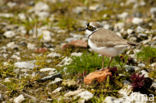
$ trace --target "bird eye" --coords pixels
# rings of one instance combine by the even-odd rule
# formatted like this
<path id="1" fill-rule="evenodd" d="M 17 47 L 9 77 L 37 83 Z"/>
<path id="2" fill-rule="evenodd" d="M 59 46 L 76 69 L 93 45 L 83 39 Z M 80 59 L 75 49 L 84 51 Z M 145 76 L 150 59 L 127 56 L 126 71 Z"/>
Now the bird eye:
<path id="1" fill-rule="evenodd" d="M 92 30 L 94 28 L 92 26 L 88 26 L 88 29 Z"/>

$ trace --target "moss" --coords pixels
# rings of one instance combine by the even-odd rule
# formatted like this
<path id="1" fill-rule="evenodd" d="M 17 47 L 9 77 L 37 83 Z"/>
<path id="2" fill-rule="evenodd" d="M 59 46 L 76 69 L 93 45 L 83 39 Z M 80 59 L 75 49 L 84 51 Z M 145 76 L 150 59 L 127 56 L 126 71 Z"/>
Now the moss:
<path id="1" fill-rule="evenodd" d="M 147 64 L 151 63 L 153 60 L 154 59 L 155 59 L 156 57 L 156 48 L 155 48 L 148 46 L 147 47 L 143 47 L 141 51 L 138 53 L 137 54 L 137 59 L 146 63 Z M 154 60 L 154 61 L 155 61 L 155 60 Z"/>

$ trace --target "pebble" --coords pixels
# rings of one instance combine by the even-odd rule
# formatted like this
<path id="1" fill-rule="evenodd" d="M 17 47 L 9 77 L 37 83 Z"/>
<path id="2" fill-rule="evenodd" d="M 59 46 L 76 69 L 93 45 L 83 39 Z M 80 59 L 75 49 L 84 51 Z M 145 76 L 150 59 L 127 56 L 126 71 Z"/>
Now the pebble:
<path id="1" fill-rule="evenodd" d="M 61 83 L 62 81 L 62 79 L 60 78 L 55 78 L 55 80 L 49 83 L 49 85 L 54 84 Z"/>
<path id="2" fill-rule="evenodd" d="M 3 35 L 7 38 L 11 38 L 15 36 L 16 35 L 14 31 L 6 31 Z"/>
<path id="3" fill-rule="evenodd" d="M 4 81 L 6 83 L 11 82 L 10 79 L 11 78 L 5 78 Z"/>
<path id="4" fill-rule="evenodd" d="M 3 95 L 0 93 L 0 101 L 1 103 L 4 99 Z"/>
<path id="5" fill-rule="evenodd" d="M 44 42 L 47 42 L 51 41 L 52 38 L 50 37 L 53 35 L 50 31 L 46 30 L 42 31 L 42 33 Z"/>
<path id="6" fill-rule="evenodd" d="M 132 29 L 128 29 L 127 32 L 128 34 L 132 34 L 134 31 Z"/>
<path id="7" fill-rule="evenodd" d="M 10 18 L 14 16 L 13 14 L 9 13 L 0 13 L 0 17 Z"/>
<path id="8" fill-rule="evenodd" d="M 70 54 L 72 55 L 70 56 L 81 56 L 83 54 L 80 52 L 76 53 L 78 52 L 74 52 Z"/>
<path id="9" fill-rule="evenodd" d="M 131 85 L 124 85 L 124 87 L 118 91 L 119 94 L 123 96 L 127 96 L 132 92 L 132 88 L 133 89 Z"/>
<path id="10" fill-rule="evenodd" d="M 28 42 L 27 47 L 29 50 L 35 50 L 36 48 L 35 44 L 29 43 Z"/>
<path id="11" fill-rule="evenodd" d="M 15 44 L 15 42 L 10 42 L 7 44 L 7 48 L 13 49 L 18 48 L 18 45 Z"/>
<path id="12" fill-rule="evenodd" d="M 86 8 L 84 7 L 79 6 L 77 7 L 72 10 L 72 11 L 77 14 L 79 14 L 83 12 Z"/>
<path id="13" fill-rule="evenodd" d="M 152 13 L 152 18 L 156 18 L 156 7 L 152 7 L 150 10 L 151 15 Z"/>
<path id="14" fill-rule="evenodd" d="M 61 55 L 61 54 L 54 52 L 52 52 L 48 54 L 47 57 L 56 58 L 60 57 Z"/>
<path id="15" fill-rule="evenodd" d="M 52 93 L 56 93 L 60 92 L 63 88 L 61 87 L 59 87 L 55 89 Z"/>
<path id="16" fill-rule="evenodd" d="M 14 99 L 14 103 L 22 103 L 25 99 L 23 95 L 22 94 L 20 95 Z"/>
<path id="17" fill-rule="evenodd" d="M 39 82 L 44 82 L 50 80 L 54 80 L 56 78 L 61 78 L 63 76 L 59 73 L 54 73 L 56 74 L 52 74 L 44 77 L 37 80 Z"/>
<path id="18" fill-rule="evenodd" d="M 77 97 L 80 97 L 79 103 L 84 103 L 92 98 L 93 98 L 94 95 L 90 92 L 86 90 L 87 91 L 84 91 L 78 94 Z"/>
<path id="19" fill-rule="evenodd" d="M 128 13 L 126 12 L 124 12 L 120 14 L 117 16 L 121 19 L 126 19 L 128 17 Z"/>
<path id="20" fill-rule="evenodd" d="M 135 24 L 139 24 L 143 23 L 143 20 L 144 19 L 135 17 L 132 19 L 132 23 Z"/>
<path id="21" fill-rule="evenodd" d="M 149 73 L 147 71 L 143 70 L 140 72 L 143 76 L 144 74 L 144 77 L 149 77 Z"/>
<path id="22" fill-rule="evenodd" d="M 54 68 L 43 68 L 39 70 L 41 71 L 39 72 L 52 72 L 50 71 L 55 72 L 56 72 L 56 69 Z"/>
<path id="23" fill-rule="evenodd" d="M 35 61 L 25 61 L 23 62 L 15 62 L 14 65 L 15 67 L 20 68 L 29 69 L 33 69 L 35 66 L 36 68 Z"/>
<path id="24" fill-rule="evenodd" d="M 26 17 L 24 13 L 19 13 L 18 16 L 20 20 L 26 20 Z"/>

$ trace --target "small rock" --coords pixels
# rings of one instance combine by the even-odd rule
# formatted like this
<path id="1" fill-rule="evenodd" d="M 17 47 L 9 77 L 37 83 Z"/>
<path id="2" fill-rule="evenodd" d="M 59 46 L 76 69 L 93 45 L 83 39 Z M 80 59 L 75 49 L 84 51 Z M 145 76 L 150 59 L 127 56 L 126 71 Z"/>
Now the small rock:
<path id="1" fill-rule="evenodd" d="M 50 71 L 55 72 L 56 72 L 56 69 L 54 68 L 43 68 L 39 70 L 41 71 L 39 72 L 52 72 Z"/>
<path id="2" fill-rule="evenodd" d="M 13 59 L 20 60 L 21 59 L 20 56 L 16 55 L 12 55 L 11 58 Z"/>
<path id="3" fill-rule="evenodd" d="M 144 32 L 146 30 L 140 26 L 139 25 L 136 29 L 136 32 L 139 33 Z"/>
<path id="4" fill-rule="evenodd" d="M 133 89 L 131 85 L 124 85 L 124 87 L 118 91 L 119 94 L 123 96 L 127 96 L 132 92 L 132 88 Z"/>
<path id="5" fill-rule="evenodd" d="M 144 74 L 144 77 L 149 77 L 149 73 L 147 71 L 143 70 L 140 72 L 143 76 Z"/>
<path id="6" fill-rule="evenodd" d="M 80 97 L 79 103 L 84 103 L 92 98 L 93 98 L 94 95 L 90 92 L 88 91 L 84 91 L 80 93 L 75 97 Z"/>
<path id="7" fill-rule="evenodd" d="M 28 49 L 32 50 L 36 49 L 36 48 L 35 44 L 28 43 L 27 46 Z"/>
<path id="8" fill-rule="evenodd" d="M 5 77 L 4 82 L 8 83 L 6 82 L 11 82 L 10 79 L 11 78 L 6 78 Z"/>
<path id="9" fill-rule="evenodd" d="M 74 13 L 79 14 L 83 12 L 86 8 L 84 7 L 79 6 L 73 9 L 73 11 Z"/>
<path id="10" fill-rule="evenodd" d="M 114 101 L 116 98 L 115 97 L 107 96 L 104 101 L 104 103 L 114 103 Z"/>
<path id="11" fill-rule="evenodd" d="M 83 89 L 77 89 L 79 90 L 71 91 L 67 92 L 64 96 L 67 97 L 75 96 L 82 92 L 83 91 L 85 90 Z"/>
<path id="12" fill-rule="evenodd" d="M 128 13 L 127 12 L 123 12 L 123 13 L 118 15 L 118 17 L 122 19 L 126 19 L 128 17 Z"/>
<path id="13" fill-rule="evenodd" d="M 143 23 L 143 19 L 141 18 L 139 18 L 135 17 L 134 19 L 133 17 L 132 23 L 135 24 L 139 24 Z"/>
<path id="14" fill-rule="evenodd" d="M 6 31 L 3 35 L 8 38 L 11 38 L 15 36 L 16 35 L 14 31 Z"/>
<path id="15" fill-rule="evenodd" d="M 70 55 L 73 56 L 81 56 L 83 54 L 80 52 L 76 53 L 78 52 L 74 52 Z"/>
<path id="16" fill-rule="evenodd" d="M 0 92 L 0 102 L 4 103 L 2 102 L 4 99 L 4 98 L 2 94 Z"/>
<path id="17" fill-rule="evenodd" d="M 18 48 L 18 45 L 15 44 L 15 42 L 9 42 L 7 45 L 8 48 L 14 49 Z"/>
<path id="18" fill-rule="evenodd" d="M 52 52 L 48 54 L 47 57 L 56 58 L 60 57 L 61 55 L 61 54 L 54 52 Z"/>
<path id="19" fill-rule="evenodd" d="M 156 18 L 156 7 L 152 7 L 150 10 L 151 15 L 152 13 L 152 18 Z"/>
<path id="20" fill-rule="evenodd" d="M 49 83 L 49 85 L 61 83 L 62 81 L 62 79 L 60 78 L 55 78 L 55 80 Z"/>
<path id="21" fill-rule="evenodd" d="M 56 93 L 60 92 L 63 88 L 61 87 L 59 87 L 55 89 L 52 93 Z"/>
<path id="22" fill-rule="evenodd" d="M 9 13 L 0 13 L 0 17 L 10 18 L 14 16 L 13 14 Z"/>
<path id="23" fill-rule="evenodd" d="M 43 32 L 42 30 L 43 39 L 46 43 L 47 42 L 51 41 L 52 38 L 50 37 L 53 35 L 50 31 L 46 30 L 44 30 Z"/>
<path id="24" fill-rule="evenodd" d="M 35 61 L 27 61 L 23 62 L 18 62 L 14 63 L 14 66 L 20 68 L 29 69 L 33 69 L 36 65 L 35 66 Z"/>
<path id="25" fill-rule="evenodd" d="M 133 66 L 125 65 L 125 68 L 127 72 L 132 73 L 138 70 L 140 70 L 140 68 L 136 66 Z"/>
<path id="26" fill-rule="evenodd" d="M 132 34 L 134 31 L 132 29 L 128 29 L 127 32 L 128 34 Z"/>
<path id="27" fill-rule="evenodd" d="M 24 13 L 19 13 L 21 14 L 18 14 L 19 19 L 22 20 L 26 20 L 26 17 Z"/>
<path id="28" fill-rule="evenodd" d="M 40 11 L 38 12 L 43 11 L 48 11 L 49 9 L 49 7 L 46 3 L 42 2 L 37 2 L 39 3 L 35 4 L 35 8 L 34 6 L 35 11 Z"/>
<path id="29" fill-rule="evenodd" d="M 156 90 L 156 82 L 153 82 L 151 86 L 153 88 Z"/>
<path id="30" fill-rule="evenodd" d="M 22 94 L 20 95 L 14 99 L 14 103 L 20 103 L 24 101 L 25 99 L 23 95 Z"/>
<path id="31" fill-rule="evenodd" d="M 52 74 L 48 76 L 42 78 L 36 81 L 39 82 L 44 82 L 50 80 L 54 80 L 56 78 L 61 78 L 63 76 L 59 73 L 54 73 L 56 74 Z"/>
<path id="32" fill-rule="evenodd" d="M 140 63 L 139 62 L 138 67 L 144 68 L 145 66 L 145 64 L 144 63 Z"/>
<path id="33" fill-rule="evenodd" d="M 92 81 L 97 80 L 99 82 L 104 82 L 102 81 L 106 80 L 107 76 L 111 76 L 113 74 L 108 70 L 110 69 L 106 69 L 102 71 L 96 71 L 89 74 L 84 78 L 84 83 L 88 85 L 92 83 Z"/>

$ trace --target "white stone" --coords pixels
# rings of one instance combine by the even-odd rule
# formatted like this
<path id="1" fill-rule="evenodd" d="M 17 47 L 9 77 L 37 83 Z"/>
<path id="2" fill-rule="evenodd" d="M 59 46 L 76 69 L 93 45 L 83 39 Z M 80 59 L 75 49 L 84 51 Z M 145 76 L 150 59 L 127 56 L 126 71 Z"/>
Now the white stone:
<path id="1" fill-rule="evenodd" d="M 120 23 L 115 24 L 115 28 L 120 30 L 125 26 L 124 23 L 120 22 Z"/>
<path id="2" fill-rule="evenodd" d="M 25 99 L 23 95 L 22 94 L 20 95 L 14 99 L 14 103 L 20 103 L 24 101 Z"/>
<path id="3" fill-rule="evenodd" d="M 91 92 L 87 91 L 82 91 L 84 92 L 78 93 L 80 94 L 76 95 L 85 101 L 88 101 L 89 100 L 94 96 Z"/>
<path id="4" fill-rule="evenodd" d="M 85 9 L 85 7 L 77 6 L 79 7 L 74 8 L 72 11 L 77 14 L 78 14 L 84 11 Z"/>
<path id="5" fill-rule="evenodd" d="M 142 69 L 141 74 L 145 76 L 143 77 L 149 77 L 149 73 L 147 71 L 143 70 Z"/>
<path id="6" fill-rule="evenodd" d="M 129 34 L 130 34 L 134 31 L 132 29 L 128 29 L 127 32 Z"/>
<path id="7" fill-rule="evenodd" d="M 83 89 L 79 89 L 75 91 L 70 91 L 65 94 L 64 96 L 67 97 L 75 96 L 82 92 L 83 91 L 85 90 Z"/>
<path id="8" fill-rule="evenodd" d="M 20 57 L 16 55 L 12 55 L 11 58 L 18 60 L 22 59 Z"/>
<path id="9" fill-rule="evenodd" d="M 51 84 L 55 84 L 61 82 L 63 80 L 60 78 L 55 78 L 55 80 L 49 83 Z"/>
<path id="10" fill-rule="evenodd" d="M 89 10 L 93 10 L 93 11 L 98 9 L 99 5 L 100 4 L 95 4 L 97 5 L 93 5 L 89 7 Z"/>
<path id="11" fill-rule="evenodd" d="M 10 18 L 14 16 L 13 14 L 9 13 L 0 13 L 0 17 Z"/>
<path id="12" fill-rule="evenodd" d="M 136 29 L 136 32 L 141 33 L 139 32 L 144 32 L 146 30 L 140 26 L 139 25 Z"/>
<path id="13" fill-rule="evenodd" d="M 35 11 L 48 11 L 49 9 L 49 7 L 46 3 L 42 2 L 37 2 L 39 3 L 35 4 L 35 8 L 34 6 Z"/>
<path id="14" fill-rule="evenodd" d="M 4 81 L 5 83 L 10 82 L 10 78 L 5 78 Z"/>
<path id="15" fill-rule="evenodd" d="M 54 52 L 52 52 L 48 54 L 47 57 L 52 57 L 53 58 L 62 56 L 61 55 L 61 54 Z"/>
<path id="16" fill-rule="evenodd" d="M 16 35 L 14 31 L 6 31 L 3 35 L 8 38 L 11 38 L 15 36 Z"/>
<path id="17" fill-rule="evenodd" d="M 118 17 L 122 19 L 126 19 L 128 17 L 128 13 L 127 12 L 123 12 L 123 13 L 118 15 Z"/>
<path id="18" fill-rule="evenodd" d="M 124 87 L 118 91 L 119 94 L 123 96 L 128 96 L 132 91 L 132 86 L 130 85 L 124 85 Z"/>
<path id="19" fill-rule="evenodd" d="M 7 5 L 8 7 L 12 8 L 16 6 L 17 4 L 14 2 L 8 2 Z"/>
<path id="20" fill-rule="evenodd" d="M 61 91 L 62 89 L 62 87 L 59 87 L 55 89 L 52 93 L 57 93 Z"/>
<path id="21" fill-rule="evenodd" d="M 18 16 L 20 20 L 25 20 L 26 18 L 25 14 L 23 13 L 19 13 Z"/>
<path id="22" fill-rule="evenodd" d="M 45 72 L 52 71 L 56 71 L 56 69 L 54 68 L 44 68 L 40 69 L 40 72 Z"/>
<path id="23" fill-rule="evenodd" d="M 24 62 L 18 62 L 14 63 L 14 66 L 19 68 L 32 69 L 36 66 L 35 63 L 35 61 L 26 61 Z"/>
<path id="24" fill-rule="evenodd" d="M 28 49 L 33 50 L 36 48 L 35 44 L 28 43 L 27 46 Z"/>
<path id="25" fill-rule="evenodd" d="M 53 35 L 50 31 L 46 30 L 44 30 L 42 31 L 43 39 L 46 43 L 47 42 L 51 41 L 52 38 L 50 37 Z"/>
<path id="26" fill-rule="evenodd" d="M 10 49 L 18 48 L 18 45 L 15 44 L 15 42 L 11 42 L 7 44 L 7 48 L 12 48 Z"/>
<path id="27" fill-rule="evenodd" d="M 107 96 L 104 101 L 104 103 L 115 103 L 113 102 L 116 98 L 109 96 Z"/>
<path id="28" fill-rule="evenodd" d="M 80 52 L 76 53 L 78 52 L 74 52 L 70 55 L 73 56 L 81 56 L 83 54 Z"/>
<path id="29" fill-rule="evenodd" d="M 143 19 L 141 18 L 134 17 L 132 21 L 133 24 L 141 24 L 143 21 Z"/>

